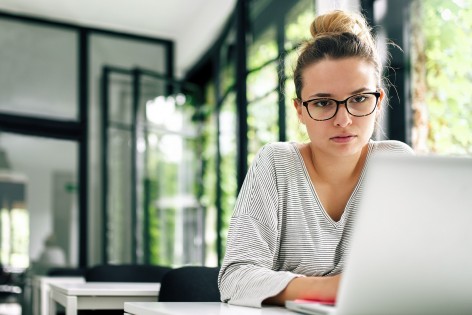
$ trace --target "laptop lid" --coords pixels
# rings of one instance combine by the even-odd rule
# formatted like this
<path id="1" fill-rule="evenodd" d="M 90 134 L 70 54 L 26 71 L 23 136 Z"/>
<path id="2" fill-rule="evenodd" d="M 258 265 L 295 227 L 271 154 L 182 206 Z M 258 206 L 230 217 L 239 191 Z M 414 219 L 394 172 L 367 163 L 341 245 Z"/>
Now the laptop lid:
<path id="1" fill-rule="evenodd" d="M 371 159 L 353 235 L 350 252 L 340 285 L 336 314 L 378 314 L 382 313 L 409 314 L 459 314 L 472 313 L 472 159 L 452 157 L 394 157 L 382 156 Z"/>
<path id="2" fill-rule="evenodd" d="M 472 158 L 437 157 L 377 156 L 370 161 L 349 254 L 339 290 L 336 307 L 296 301 L 287 301 L 286 307 L 304 314 L 335 314 L 339 315 L 360 314 L 460 314 L 472 313 Z"/>

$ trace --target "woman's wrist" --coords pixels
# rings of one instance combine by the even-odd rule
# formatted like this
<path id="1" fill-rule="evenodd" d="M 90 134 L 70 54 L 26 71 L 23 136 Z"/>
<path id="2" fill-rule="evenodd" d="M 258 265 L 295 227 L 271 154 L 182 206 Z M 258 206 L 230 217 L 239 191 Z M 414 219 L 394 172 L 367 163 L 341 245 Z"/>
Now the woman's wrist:
<path id="1" fill-rule="evenodd" d="M 309 299 L 327 301 L 335 300 L 340 279 L 340 275 L 335 276 L 323 277 L 297 277 L 290 281 L 286 288 L 277 295 L 264 300 L 264 303 L 283 305 L 287 300 L 304 299 Z"/>

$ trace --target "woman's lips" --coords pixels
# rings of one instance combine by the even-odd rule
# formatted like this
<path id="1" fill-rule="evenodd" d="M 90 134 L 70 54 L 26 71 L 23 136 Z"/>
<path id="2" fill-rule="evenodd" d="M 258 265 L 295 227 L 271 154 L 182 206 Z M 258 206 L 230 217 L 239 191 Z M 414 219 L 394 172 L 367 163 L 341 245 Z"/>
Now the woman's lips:
<path id="1" fill-rule="evenodd" d="M 357 137 L 354 135 L 341 135 L 330 138 L 330 140 L 336 143 L 347 143 L 353 140 L 353 139 Z"/>

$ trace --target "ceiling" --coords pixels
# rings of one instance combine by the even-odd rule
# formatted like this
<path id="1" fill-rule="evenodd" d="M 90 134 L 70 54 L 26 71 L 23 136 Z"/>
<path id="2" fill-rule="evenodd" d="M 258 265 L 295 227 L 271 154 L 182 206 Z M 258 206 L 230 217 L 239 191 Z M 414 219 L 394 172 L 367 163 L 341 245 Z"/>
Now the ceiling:
<path id="1" fill-rule="evenodd" d="M 0 0 L 0 10 L 15 14 L 21 14 L 80 25 L 161 38 L 175 41 L 175 60 L 176 76 L 181 77 L 203 55 L 219 34 L 235 4 L 237 0 Z"/>

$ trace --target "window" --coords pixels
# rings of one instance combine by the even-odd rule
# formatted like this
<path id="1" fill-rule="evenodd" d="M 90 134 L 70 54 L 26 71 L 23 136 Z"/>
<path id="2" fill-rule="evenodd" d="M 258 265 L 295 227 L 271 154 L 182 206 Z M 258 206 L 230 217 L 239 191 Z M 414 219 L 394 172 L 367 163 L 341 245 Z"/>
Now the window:
<path id="1" fill-rule="evenodd" d="M 472 55 L 472 39 L 470 35 L 472 28 L 472 2 L 457 0 L 451 1 L 425 0 L 423 1 L 414 1 L 412 5 L 412 36 L 411 41 L 412 51 L 413 113 L 414 124 L 413 129 L 413 146 L 416 151 L 422 153 L 465 155 L 472 155 L 472 69 L 470 60 Z"/>
<path id="2" fill-rule="evenodd" d="M 313 6 L 313 1 L 307 0 L 302 1 L 298 1 L 288 13 L 286 19 L 286 32 L 284 48 L 285 50 L 285 97 L 286 129 L 287 139 L 290 141 L 305 142 L 309 140 L 308 136 L 299 121 L 293 105 L 293 100 L 296 96 L 293 78 L 293 73 L 295 68 L 298 55 L 298 46 L 304 41 L 310 38 L 308 28 L 314 18 L 315 14 Z"/>
<path id="3" fill-rule="evenodd" d="M 33 272 L 43 274 L 54 265 L 66 267 L 78 267 L 78 197 L 77 193 L 78 145 L 72 141 L 58 140 L 39 137 L 26 136 L 2 132 L 0 136 L 0 151 L 4 161 L 0 177 L 0 225 L 1 260 L 3 264 L 11 267 L 22 268 L 29 267 L 31 262 Z M 60 248 L 64 255 L 64 260 L 52 261 L 43 254 L 47 244 Z"/>
<path id="4" fill-rule="evenodd" d="M 236 163 L 237 149 L 236 145 L 237 141 L 236 136 L 237 132 L 236 101 L 236 95 L 234 92 L 230 92 L 223 101 L 219 114 L 220 138 L 219 136 L 220 158 L 220 168 L 221 210 L 221 217 L 222 219 L 221 228 L 218 232 L 220 236 L 222 244 L 226 244 L 226 239 L 230 218 L 234 207 L 237 194 L 237 174 Z"/>
<path id="5" fill-rule="evenodd" d="M 3 70 L 0 74 L 0 131 L 4 132 L 0 144 L 27 143 L 19 151 L 30 158 L 29 163 L 32 169 L 38 164 L 52 162 L 60 166 L 67 161 L 73 165 L 57 171 L 48 166 L 52 174 L 43 174 L 43 185 L 33 185 L 30 179 L 38 177 L 38 172 L 30 175 L 27 169 L 27 188 L 26 213 L 11 210 L 9 215 L 2 214 L 2 224 L 13 224 L 12 215 L 17 219 L 41 224 L 30 224 L 28 258 L 35 260 L 43 246 L 42 242 L 50 235 L 69 228 L 70 236 L 59 235 L 56 240 L 65 252 L 68 265 L 82 267 L 107 261 L 107 253 L 113 256 L 115 262 L 129 263 L 137 261 L 138 252 L 135 239 L 136 223 L 128 218 L 136 218 L 136 212 L 131 211 L 129 174 L 135 166 L 131 164 L 133 153 L 129 144 L 135 137 L 125 128 L 132 123 L 131 107 L 132 97 L 129 77 L 114 77 L 116 84 L 110 87 L 110 100 L 113 104 L 109 117 L 117 128 L 105 131 L 112 140 L 106 147 L 111 150 L 110 168 L 117 172 L 110 191 L 121 197 L 113 201 L 121 213 L 111 217 L 112 233 L 104 230 L 103 216 L 107 209 L 101 205 L 105 195 L 102 186 L 102 146 L 101 139 L 102 97 L 101 90 L 103 67 L 140 67 L 160 72 L 169 79 L 173 73 L 173 45 L 170 41 L 72 25 L 63 23 L 0 12 L 0 42 L 3 48 L 0 53 L 0 63 Z M 46 189 L 52 190 L 50 182 L 57 183 L 58 196 L 52 205 L 43 200 L 30 202 L 30 197 L 40 195 Z M 112 249 L 106 248 L 108 237 L 114 238 Z M 56 207 L 70 210 L 53 211 Z M 69 191 L 59 191 L 67 186 Z M 38 220 L 38 211 L 43 212 Z M 10 154 L 15 154 L 15 147 Z M 44 194 L 43 199 L 50 198 Z"/>
<path id="6" fill-rule="evenodd" d="M 216 130 L 209 127 L 204 136 L 204 165 L 203 175 L 205 184 L 203 201 L 208 209 L 217 209 L 216 222 L 217 229 L 216 244 L 218 259 L 222 260 L 230 218 L 233 212 L 240 182 L 247 170 L 242 168 L 245 163 L 237 160 L 239 152 L 244 152 L 247 145 L 247 156 L 239 157 L 247 160 L 247 164 L 251 163 L 257 151 L 268 142 L 303 139 L 304 133 L 300 132 L 292 101 L 294 94 L 292 74 L 292 60 L 296 55 L 296 48 L 307 32 L 307 28 L 314 13 L 314 1 L 310 0 L 289 1 L 277 0 L 247 0 L 249 21 L 237 29 L 234 15 L 215 47 L 214 57 L 201 70 L 197 70 L 193 76 L 197 81 L 200 74 L 203 78 L 211 67 L 215 69 L 211 79 L 203 84 L 209 92 L 206 97 L 206 126 L 218 126 Z M 245 32 L 246 58 L 247 71 L 236 71 L 237 60 L 242 57 L 237 55 L 235 39 L 238 32 Z M 239 112 L 237 106 L 237 93 L 241 90 L 246 90 L 247 107 Z M 248 133 L 237 139 L 239 131 L 244 129 L 238 127 L 239 119 L 246 119 Z M 207 246 L 211 250 L 211 236 L 208 237 Z M 241 112 L 247 112 L 247 117 L 238 117 Z M 245 84 L 245 89 L 238 89 L 238 84 Z M 216 177 L 210 173 L 217 169 Z M 210 157 L 213 152 L 217 154 L 216 158 Z M 237 6 L 236 14 L 242 14 Z"/>
<path id="7" fill-rule="evenodd" d="M 249 73 L 247 78 L 248 94 L 248 142 L 249 149 L 248 162 L 250 163 L 258 149 L 266 143 L 280 140 L 297 141 L 307 141 L 307 135 L 300 127 L 293 105 L 293 100 L 296 96 L 293 81 L 293 71 L 298 54 L 297 48 L 309 35 L 308 28 L 314 16 L 314 2 L 309 0 L 300 0 L 289 5 L 274 1 L 260 1 L 251 1 L 252 36 L 253 41 L 249 46 L 248 61 Z M 285 117 L 278 117 L 281 113 Z"/>
<path id="8" fill-rule="evenodd" d="M 78 42 L 77 32 L 73 30 L 56 28 L 39 24 L 25 23 L 16 20 L 0 19 L 0 57 L 3 75 L 0 76 L 0 112 L 6 112 L 11 114 L 32 115 L 37 117 L 73 120 L 78 120 L 77 74 Z"/>
<path id="9" fill-rule="evenodd" d="M 256 153 L 264 144 L 278 140 L 279 125 L 278 96 L 278 75 L 277 71 L 278 61 L 277 56 L 278 54 L 275 29 L 273 26 L 268 29 L 249 46 L 248 61 L 249 73 L 247 76 L 247 99 L 248 103 L 247 108 L 248 115 L 247 119 L 248 125 L 248 163 L 250 164 Z"/>
<path id="10" fill-rule="evenodd" d="M 154 264 L 176 266 L 188 264 L 202 264 L 204 260 L 205 245 L 204 240 L 205 226 L 204 209 L 200 201 L 201 193 L 201 154 L 199 121 L 194 121 L 195 113 L 198 107 L 189 93 L 185 94 L 178 92 L 174 94 L 161 94 L 152 98 L 147 98 L 146 109 L 146 120 L 142 125 L 139 133 L 142 140 L 142 145 L 138 144 L 138 149 L 142 166 L 140 183 L 144 180 L 145 184 L 142 188 L 144 200 L 147 205 L 143 218 L 148 217 L 149 223 L 147 231 L 149 246 L 144 247 L 144 251 L 150 251 L 149 261 Z"/>

